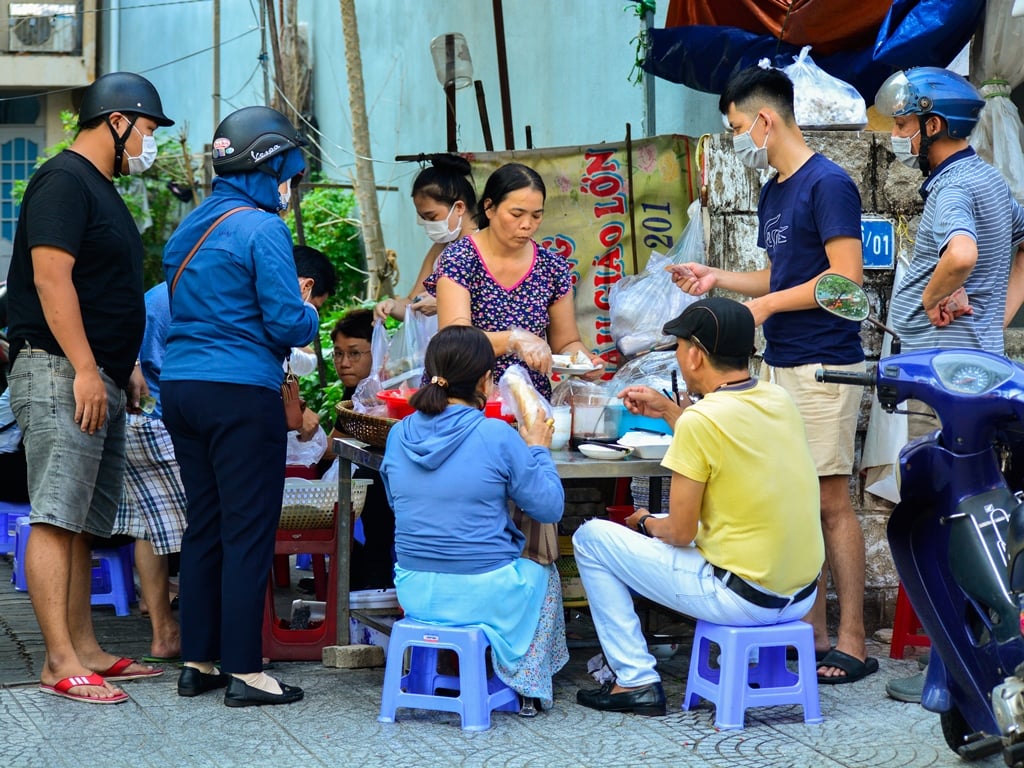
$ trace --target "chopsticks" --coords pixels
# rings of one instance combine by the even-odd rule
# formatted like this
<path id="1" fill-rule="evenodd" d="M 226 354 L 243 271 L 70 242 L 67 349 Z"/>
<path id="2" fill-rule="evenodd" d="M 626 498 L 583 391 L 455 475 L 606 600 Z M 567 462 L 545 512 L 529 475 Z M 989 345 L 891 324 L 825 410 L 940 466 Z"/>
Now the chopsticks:
<path id="1" fill-rule="evenodd" d="M 680 405 L 680 401 L 678 385 L 678 378 L 676 370 L 671 370 L 672 398 L 677 406 Z"/>

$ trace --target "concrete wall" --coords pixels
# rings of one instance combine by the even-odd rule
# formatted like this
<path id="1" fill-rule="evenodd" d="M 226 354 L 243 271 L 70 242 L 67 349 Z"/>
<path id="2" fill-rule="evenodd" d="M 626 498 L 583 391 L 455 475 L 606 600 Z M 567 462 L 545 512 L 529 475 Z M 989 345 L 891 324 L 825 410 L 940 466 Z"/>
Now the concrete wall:
<path id="1" fill-rule="evenodd" d="M 872 132 L 819 132 L 806 132 L 807 144 L 844 167 L 858 186 L 864 214 L 878 214 L 906 224 L 906 233 L 899 246 L 912 252 L 912 243 L 923 204 L 918 193 L 922 175 L 897 163 L 889 150 L 889 134 Z M 709 144 L 709 206 L 710 218 L 709 263 L 726 269 L 751 270 L 766 266 L 766 254 L 756 246 L 756 207 L 761 182 L 758 173 L 745 168 L 733 154 L 731 138 L 726 134 L 717 134 Z M 880 626 L 891 626 L 898 583 L 885 535 L 885 528 L 892 506 L 883 499 L 865 492 L 863 478 L 857 473 L 851 479 L 851 496 L 864 532 L 867 553 L 866 564 L 865 619 L 869 634 Z M 872 270 L 865 273 L 865 283 L 876 317 L 886 316 L 894 274 L 892 270 Z M 878 360 L 882 336 L 865 322 L 862 337 L 869 364 Z M 865 391 L 856 444 L 857 472 L 859 468 L 872 393 Z M 837 608 L 834 592 L 829 593 L 830 617 L 835 621 Z"/>
<path id="2" fill-rule="evenodd" d="M 504 3 L 504 22 L 515 146 L 525 147 L 525 125 L 531 126 L 535 147 L 588 145 L 623 139 L 628 121 L 634 136 L 679 133 L 695 136 L 722 128 L 715 97 L 652 77 L 656 118 L 647 110 L 645 88 L 629 81 L 640 24 L 628 3 L 596 3 L 591 0 L 520 0 Z M 435 74 L 429 50 L 430 39 L 442 33 L 461 32 L 468 42 L 475 78 L 483 81 L 494 147 L 504 149 L 492 3 L 481 0 L 433 0 L 425 4 L 398 0 L 357 0 L 356 5 L 368 123 L 385 246 L 397 252 L 402 275 L 396 288 L 403 294 L 409 290 L 430 243 L 416 223 L 409 192 L 419 164 L 394 162 L 394 156 L 443 151 L 447 143 L 444 95 Z M 215 86 L 212 57 L 213 3 L 160 6 L 148 0 L 118 0 L 102 34 L 103 70 L 124 69 L 144 73 L 159 88 L 166 113 L 179 123 L 168 131 L 177 134 L 187 123 L 190 147 L 199 153 L 213 134 L 213 92 L 220 92 L 220 118 L 239 107 L 265 103 L 264 79 L 259 64 L 260 38 L 258 4 L 245 0 L 221 0 L 219 85 Z M 350 182 L 354 167 L 347 76 L 339 4 L 325 0 L 299 0 L 298 16 L 308 32 L 312 60 L 313 98 L 326 174 L 335 181 Z M 459 151 L 476 152 L 485 150 L 473 88 L 456 91 Z M 654 24 L 663 26 L 668 3 L 659 3 Z"/>

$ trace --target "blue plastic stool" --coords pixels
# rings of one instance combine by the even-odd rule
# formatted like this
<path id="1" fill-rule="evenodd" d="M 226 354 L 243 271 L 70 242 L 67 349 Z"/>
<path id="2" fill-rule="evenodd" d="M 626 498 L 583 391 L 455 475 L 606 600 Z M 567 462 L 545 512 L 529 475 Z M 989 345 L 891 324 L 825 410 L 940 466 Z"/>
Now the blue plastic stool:
<path id="1" fill-rule="evenodd" d="M 132 568 L 132 545 L 128 544 L 114 549 L 97 549 L 92 552 L 93 561 L 91 599 L 91 605 L 112 605 L 117 616 L 129 615 L 130 611 L 129 604 L 135 600 L 134 578 Z"/>
<path id="2" fill-rule="evenodd" d="M 312 559 L 312 555 L 300 553 L 296 555 L 296 563 L 295 568 L 298 570 L 313 571 Z"/>
<path id="3" fill-rule="evenodd" d="M 28 515 L 16 519 L 15 526 L 15 547 L 11 580 L 16 591 L 28 591 L 25 573 L 25 555 L 29 536 L 31 528 Z"/>
<path id="4" fill-rule="evenodd" d="M 744 627 L 726 626 L 698 620 L 695 633 L 687 682 L 682 708 L 689 711 L 702 697 L 716 705 L 715 726 L 720 729 L 743 729 L 745 710 L 750 707 L 790 704 L 803 704 L 805 723 L 815 724 L 823 722 L 819 701 L 813 631 L 811 624 L 801 621 L 765 626 Z M 798 652 L 798 671 L 795 675 L 786 666 L 786 646 L 794 646 Z M 719 646 L 718 668 L 712 668 L 709 663 L 711 643 Z M 753 650 L 757 650 L 757 663 L 750 667 L 749 660 Z"/>
<path id="5" fill-rule="evenodd" d="M 31 509 L 30 504 L 6 502 L 0 501 L 0 554 L 13 555 L 16 551 L 15 540 L 16 526 L 18 518 L 29 515 Z"/>
<path id="6" fill-rule="evenodd" d="M 490 714 L 492 710 L 517 712 L 520 707 L 518 694 L 495 676 L 487 678 L 485 655 L 489 642 L 480 628 L 440 626 L 403 618 L 393 625 L 389 641 L 379 722 L 394 722 L 397 708 L 402 707 L 455 712 L 461 715 L 462 730 L 482 731 L 490 729 Z M 438 651 L 443 649 L 455 651 L 458 655 L 459 674 L 455 676 L 442 675 L 437 672 Z M 435 695 L 439 688 L 459 691 L 458 696 Z M 405 651 L 410 648 L 409 673 L 403 674 Z"/>

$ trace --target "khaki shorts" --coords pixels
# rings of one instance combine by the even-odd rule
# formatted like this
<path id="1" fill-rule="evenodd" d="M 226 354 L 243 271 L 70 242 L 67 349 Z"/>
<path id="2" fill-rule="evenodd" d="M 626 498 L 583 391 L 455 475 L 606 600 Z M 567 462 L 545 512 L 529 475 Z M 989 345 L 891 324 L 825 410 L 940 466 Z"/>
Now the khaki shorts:
<path id="1" fill-rule="evenodd" d="M 766 364 L 762 365 L 762 375 L 785 389 L 793 399 L 803 420 L 810 451 L 820 477 L 852 474 L 854 463 L 854 447 L 857 421 L 863 393 L 863 387 L 815 381 L 815 372 L 820 368 L 863 373 L 866 365 L 862 362 L 848 365 L 826 365 L 817 363 L 791 367 L 774 368 Z"/>

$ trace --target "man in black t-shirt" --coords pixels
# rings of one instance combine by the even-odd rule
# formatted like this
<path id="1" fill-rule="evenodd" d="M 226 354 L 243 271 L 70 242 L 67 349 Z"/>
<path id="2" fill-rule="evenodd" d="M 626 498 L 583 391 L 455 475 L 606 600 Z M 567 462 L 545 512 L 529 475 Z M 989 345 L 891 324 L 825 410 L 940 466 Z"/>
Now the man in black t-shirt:
<path id="1" fill-rule="evenodd" d="M 98 645 L 91 623 L 91 541 L 109 536 L 122 487 L 125 461 L 125 409 L 138 409 L 142 378 L 134 368 L 145 323 L 142 269 L 143 246 L 135 224 L 111 177 L 145 171 L 156 158 L 155 129 L 174 124 L 164 115 L 158 93 L 147 79 L 131 73 L 112 73 L 99 78 L 83 92 L 78 134 L 70 148 L 47 161 L 30 179 L 21 207 L 8 280 L 11 408 L 24 434 L 32 524 L 25 560 L 29 591 L 47 650 L 39 687 L 45 692 L 78 701 L 107 704 L 125 701 L 128 695 L 110 682 L 159 675 L 163 671 L 108 654 Z"/>

